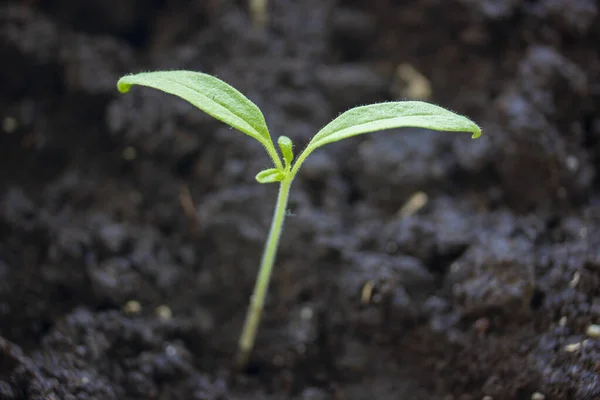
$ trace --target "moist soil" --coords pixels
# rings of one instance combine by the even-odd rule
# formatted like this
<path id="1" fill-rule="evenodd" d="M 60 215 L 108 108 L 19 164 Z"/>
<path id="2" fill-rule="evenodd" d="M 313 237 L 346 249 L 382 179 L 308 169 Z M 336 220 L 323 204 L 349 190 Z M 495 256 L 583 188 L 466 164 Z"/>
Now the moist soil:
<path id="1" fill-rule="evenodd" d="M 302 1 L 270 1 L 266 28 L 254 27 L 245 1 L 20 0 L 0 2 L 0 376 L 0 399 L 340 399 L 580 399 L 600 399 L 600 270 L 600 5 L 594 0 Z M 246 94 L 262 108 L 274 138 L 285 133 L 301 149 L 318 129 L 346 108 L 371 102 L 413 98 L 427 99 L 474 118 L 484 128 L 483 138 L 473 141 L 467 135 L 406 129 L 362 136 L 324 147 L 311 156 L 293 186 L 286 224 L 256 348 L 246 371 L 235 371 L 232 362 L 276 197 L 277 186 L 256 184 L 254 175 L 270 163 L 259 144 L 172 96 L 140 87 L 123 96 L 116 91 L 116 80 L 125 73 L 157 69 L 190 69 L 215 74 Z"/>

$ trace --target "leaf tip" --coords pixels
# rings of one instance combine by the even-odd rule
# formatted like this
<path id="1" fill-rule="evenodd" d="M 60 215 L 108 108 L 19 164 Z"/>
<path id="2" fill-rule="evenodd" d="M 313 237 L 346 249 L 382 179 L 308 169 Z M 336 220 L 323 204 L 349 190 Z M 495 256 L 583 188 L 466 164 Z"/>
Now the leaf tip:
<path id="1" fill-rule="evenodd" d="M 132 85 L 133 84 L 128 81 L 129 74 L 120 78 L 117 83 L 117 87 L 120 93 L 127 93 L 130 89 Z"/>
<path id="2" fill-rule="evenodd" d="M 482 131 L 478 126 L 477 129 L 473 131 L 471 138 L 474 139 L 475 139 L 479 138 L 482 134 Z"/>

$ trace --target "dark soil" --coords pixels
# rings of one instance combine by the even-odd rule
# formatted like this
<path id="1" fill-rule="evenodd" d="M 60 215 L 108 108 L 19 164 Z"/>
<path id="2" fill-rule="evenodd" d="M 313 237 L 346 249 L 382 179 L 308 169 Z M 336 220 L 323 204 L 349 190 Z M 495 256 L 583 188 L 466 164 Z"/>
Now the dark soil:
<path id="1" fill-rule="evenodd" d="M 244 0 L 85 0 L 17 0 L 0 3 L 0 399 L 366 399 L 579 399 L 600 399 L 600 340 L 588 326 L 600 323 L 600 3 L 593 0 L 451 0 L 445 1 L 271 0 L 267 29 L 254 30 Z M 263 321 L 248 371 L 235 372 L 231 366 L 278 188 L 255 183 L 254 176 L 270 162 L 258 144 L 181 101 L 157 91 L 136 89 L 126 96 L 116 92 L 116 80 L 125 73 L 156 69 L 193 69 L 215 74 L 244 92 L 262 108 L 274 136 L 290 135 L 300 148 L 325 123 L 350 106 L 423 94 L 430 100 L 471 117 L 482 125 L 485 136 L 474 142 L 467 135 L 407 130 L 362 136 L 324 148 L 310 158 L 292 190 L 291 204 Z M 406 213 L 406 202 L 426 193 L 426 206 Z M 427 80 L 405 78 L 403 63 L 422 74 Z"/>

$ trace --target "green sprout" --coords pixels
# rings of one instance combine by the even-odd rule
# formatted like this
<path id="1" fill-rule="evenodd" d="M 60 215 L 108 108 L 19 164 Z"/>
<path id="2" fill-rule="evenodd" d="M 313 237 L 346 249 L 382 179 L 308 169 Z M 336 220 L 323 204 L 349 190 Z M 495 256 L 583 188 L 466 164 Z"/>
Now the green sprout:
<path id="1" fill-rule="evenodd" d="M 273 143 L 263 115 L 259 108 L 239 91 L 214 76 L 192 71 L 177 70 L 146 72 L 124 76 L 117 82 L 118 90 L 124 94 L 134 85 L 151 87 L 182 98 L 217 119 L 235 128 L 260 142 L 275 165 L 258 173 L 255 179 L 260 183 L 270 183 L 279 182 L 279 191 L 272 222 L 262 257 L 258 275 L 239 343 L 237 363 L 239 368 L 244 368 L 252 351 L 265 300 L 285 217 L 291 184 L 306 158 L 319 147 L 364 133 L 404 127 L 414 127 L 440 131 L 469 132 L 474 140 L 481 135 L 481 128 L 469 119 L 430 103 L 418 101 L 385 102 L 356 107 L 344 112 L 320 130 L 310 141 L 294 162 L 293 144 L 290 138 L 282 135 L 277 141 L 282 157 L 281 158 Z"/>

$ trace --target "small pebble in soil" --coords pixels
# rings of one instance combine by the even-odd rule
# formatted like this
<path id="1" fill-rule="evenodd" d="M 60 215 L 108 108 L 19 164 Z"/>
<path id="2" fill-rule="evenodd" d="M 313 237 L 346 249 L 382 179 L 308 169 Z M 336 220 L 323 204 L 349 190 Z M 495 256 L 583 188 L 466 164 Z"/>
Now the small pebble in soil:
<path id="1" fill-rule="evenodd" d="M 545 400 L 546 396 L 543 394 L 539 392 L 534 392 L 531 397 L 531 400 Z"/>
<path id="2" fill-rule="evenodd" d="M 301 310 L 300 315 L 303 320 L 310 320 L 313 318 L 314 314 L 314 312 L 312 308 L 308 307 L 303 307 Z"/>
<path id="3" fill-rule="evenodd" d="M 174 346 L 170 345 L 167 345 L 165 349 L 166 354 L 171 357 L 173 357 L 177 355 L 177 350 Z"/>
<path id="4" fill-rule="evenodd" d="M 167 321 L 171 319 L 172 317 L 172 312 L 171 310 L 168 306 L 164 305 L 160 305 L 162 306 L 158 306 L 155 310 L 156 315 L 162 320 Z"/>
<path id="5" fill-rule="evenodd" d="M 569 283 L 569 285 L 571 288 L 575 288 L 578 284 L 580 279 L 580 274 L 577 270 L 573 275 L 572 279 Z"/>
<path id="6" fill-rule="evenodd" d="M 579 165 L 579 161 L 577 158 L 577 157 L 570 155 L 571 156 L 567 156 L 565 161 L 567 169 L 572 172 L 574 172 L 578 169 Z"/>
<path id="7" fill-rule="evenodd" d="M 373 291 L 375 287 L 375 285 L 373 281 L 367 281 L 363 286 L 361 290 L 361 303 L 365 305 L 370 304 L 373 295 Z"/>
<path id="8" fill-rule="evenodd" d="M 123 310 L 126 314 L 136 314 L 140 312 L 141 310 L 141 304 L 137 301 L 134 300 L 130 300 L 124 305 Z"/>
<path id="9" fill-rule="evenodd" d="M 18 127 L 18 123 L 16 119 L 12 117 L 8 116 L 9 117 L 5 117 L 3 121 L 2 126 L 3 131 L 7 133 L 11 133 L 15 131 Z"/>
<path id="10" fill-rule="evenodd" d="M 404 63 L 397 66 L 394 86 L 398 88 L 395 92 L 396 97 L 400 99 L 408 98 L 412 100 L 421 100 L 425 101 L 431 99 L 432 91 L 431 83 L 428 78 L 410 64 Z"/>
<path id="11" fill-rule="evenodd" d="M 415 192 L 409 199 L 400 209 L 397 213 L 398 218 L 405 218 L 415 214 L 420 210 L 427 205 L 428 201 L 428 197 L 426 193 L 422 192 Z"/>
<path id="12" fill-rule="evenodd" d="M 564 350 L 568 352 L 575 352 L 581 349 L 581 343 L 579 342 L 576 343 L 574 343 L 568 344 L 564 346 Z"/>
<path id="13" fill-rule="evenodd" d="M 586 335 L 591 338 L 596 339 L 600 339 L 600 325 L 594 324 L 592 324 L 588 326 L 586 330 Z"/>

